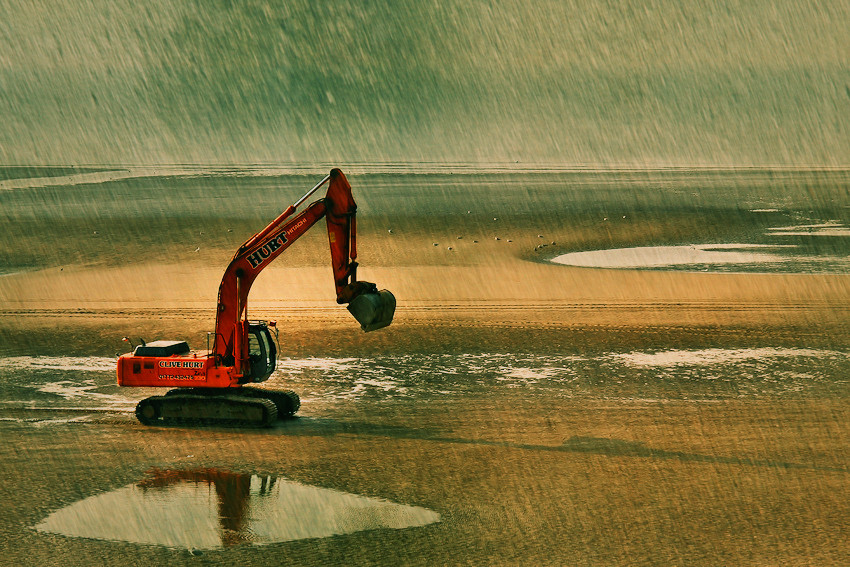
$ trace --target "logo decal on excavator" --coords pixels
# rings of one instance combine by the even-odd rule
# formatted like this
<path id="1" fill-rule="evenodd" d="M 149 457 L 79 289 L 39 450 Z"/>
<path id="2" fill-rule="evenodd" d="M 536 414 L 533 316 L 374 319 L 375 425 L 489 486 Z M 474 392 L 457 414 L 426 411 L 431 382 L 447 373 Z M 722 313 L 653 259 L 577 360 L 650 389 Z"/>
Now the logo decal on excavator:
<path id="1" fill-rule="evenodd" d="M 259 249 L 247 257 L 252 269 L 256 268 L 272 255 L 271 254 L 280 248 L 284 244 L 288 241 L 283 233 L 267 240 Z"/>
<path id="2" fill-rule="evenodd" d="M 285 231 L 285 234 L 291 236 L 294 232 L 308 222 L 306 218 L 301 218 L 298 222 L 294 224 Z"/>
<path id="3" fill-rule="evenodd" d="M 168 360 L 160 360 L 159 363 L 159 367 L 164 368 L 195 368 L 195 369 L 203 367 L 203 361 L 190 361 Z"/>

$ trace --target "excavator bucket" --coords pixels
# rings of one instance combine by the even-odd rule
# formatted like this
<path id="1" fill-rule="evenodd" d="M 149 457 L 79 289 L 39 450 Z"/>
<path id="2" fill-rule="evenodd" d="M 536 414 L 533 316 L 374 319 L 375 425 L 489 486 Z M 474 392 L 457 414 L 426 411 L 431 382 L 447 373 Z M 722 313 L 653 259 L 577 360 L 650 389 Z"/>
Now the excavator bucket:
<path id="1" fill-rule="evenodd" d="M 391 324 L 393 318 L 396 305 L 396 300 L 392 293 L 387 290 L 379 290 L 381 291 L 365 293 L 359 295 L 349 302 L 347 308 L 354 317 L 360 324 L 363 331 L 367 332 L 385 327 Z"/>

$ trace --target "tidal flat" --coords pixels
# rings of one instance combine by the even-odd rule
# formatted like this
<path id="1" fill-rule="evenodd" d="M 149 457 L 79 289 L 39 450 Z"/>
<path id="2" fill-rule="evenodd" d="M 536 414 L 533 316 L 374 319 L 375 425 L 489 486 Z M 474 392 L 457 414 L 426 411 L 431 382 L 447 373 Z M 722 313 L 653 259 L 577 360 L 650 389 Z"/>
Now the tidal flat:
<path id="1" fill-rule="evenodd" d="M 54 171 L 50 178 L 6 174 L 0 186 L 0 338 L 0 485 L 7 512 L 0 521 L 0 564 L 179 564 L 263 565 L 602 564 L 846 564 L 850 558 L 850 506 L 845 495 L 850 469 L 850 275 L 821 259 L 848 257 L 849 198 L 850 171 L 830 169 L 489 170 L 442 167 L 402 171 L 358 166 L 346 171 L 358 203 L 359 276 L 395 293 L 399 303 L 392 327 L 365 334 L 335 300 L 325 231 L 319 224 L 258 278 L 250 300 L 251 317 L 278 321 L 279 367 L 266 385 L 294 389 L 304 400 L 298 418 L 264 429 L 141 426 L 132 414 L 135 402 L 159 391 L 121 388 L 115 384 L 114 357 L 128 348 L 121 337 L 184 340 L 202 351 L 213 325 L 218 280 L 235 249 L 317 181 L 325 172 L 262 168 Z M 36 529 L 55 514 L 108 494 L 148 490 L 162 479 L 206 493 L 204 521 L 181 520 L 163 541 L 79 536 Z M 760 266 L 590 267 L 552 263 L 557 256 L 621 249 L 692 246 L 718 250 L 731 246 L 793 246 L 798 258 L 787 270 Z M 341 522 L 360 529 L 328 529 L 305 538 L 268 541 L 250 530 L 256 518 L 283 517 L 259 496 L 271 478 L 299 487 L 284 516 L 323 526 L 333 524 L 327 494 L 384 510 Z M 144 500 L 137 500 L 131 525 L 144 525 Z M 415 516 L 413 522 L 399 522 L 390 505 Z M 80 527 L 102 521 L 80 514 Z"/>

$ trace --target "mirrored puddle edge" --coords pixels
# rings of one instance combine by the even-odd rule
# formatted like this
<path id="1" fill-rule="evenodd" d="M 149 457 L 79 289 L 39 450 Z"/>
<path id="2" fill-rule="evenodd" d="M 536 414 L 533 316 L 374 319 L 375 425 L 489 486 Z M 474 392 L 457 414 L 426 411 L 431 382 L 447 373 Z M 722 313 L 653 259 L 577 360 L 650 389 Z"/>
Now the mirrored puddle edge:
<path id="1" fill-rule="evenodd" d="M 109 492 L 89 497 L 52 513 L 33 528 L 39 532 L 94 539 L 160 545 L 168 547 L 207 550 L 228 548 L 240 544 L 261 545 L 306 539 L 321 538 L 377 529 L 403 529 L 423 526 L 440 521 L 440 514 L 428 509 L 299 483 L 279 476 L 242 474 L 214 469 L 182 470 L 153 469 L 144 480 Z"/>

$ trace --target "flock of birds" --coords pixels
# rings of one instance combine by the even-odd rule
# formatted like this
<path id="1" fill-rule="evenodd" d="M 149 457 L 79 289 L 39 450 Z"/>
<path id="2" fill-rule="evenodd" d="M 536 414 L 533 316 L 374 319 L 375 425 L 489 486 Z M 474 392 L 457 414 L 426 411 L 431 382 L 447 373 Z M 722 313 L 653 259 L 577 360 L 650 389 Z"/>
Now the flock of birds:
<path id="1" fill-rule="evenodd" d="M 539 244 L 534 247 L 534 251 L 538 251 L 549 246 L 555 246 L 557 242 L 553 241 L 550 243 L 545 243 Z M 494 241 L 502 241 L 502 237 L 498 236 L 494 236 Z M 440 242 L 433 242 L 433 247 L 440 247 Z M 453 251 L 454 247 L 450 245 L 445 247 L 449 251 Z M 463 240 L 465 236 L 459 235 L 455 238 L 458 240 Z M 394 232 L 393 229 L 388 229 L 387 231 L 391 236 Z M 541 234 L 537 234 L 539 239 L 543 239 L 545 235 Z M 471 241 L 474 244 L 478 244 L 479 240 L 475 239 Z M 513 239 L 505 239 L 505 242 L 512 243 Z M 498 222 L 498 217 L 493 217 L 493 222 Z M 467 215 L 471 213 L 471 211 L 467 211 Z"/>
<path id="2" fill-rule="evenodd" d="M 549 246 L 555 246 L 557 242 L 553 241 L 550 243 L 543 243 L 535 246 L 534 250 L 537 251 Z M 449 252 L 454 250 L 454 246 L 447 246 L 446 248 Z M 194 250 L 195 253 L 199 253 L 202 247 L 198 246 Z M 503 239 L 499 236 L 495 236 L 494 241 L 500 241 Z M 434 241 L 433 246 L 435 247 L 439 247 L 440 243 Z M 387 229 L 388 234 L 392 234 L 394 233 L 393 229 Z M 461 241 L 464 237 L 460 235 L 455 238 Z M 475 239 L 471 241 L 474 244 L 478 244 L 479 240 Z M 544 235 L 538 233 L 538 238 L 543 239 Z M 513 239 L 506 239 L 505 242 L 512 243 Z M 492 221 L 496 222 L 499 220 L 498 217 L 494 217 Z M 98 235 L 98 231 L 94 231 L 93 234 Z M 232 229 L 228 229 L 228 232 L 232 232 Z M 205 233 L 200 232 L 200 236 Z"/>

